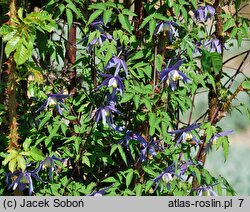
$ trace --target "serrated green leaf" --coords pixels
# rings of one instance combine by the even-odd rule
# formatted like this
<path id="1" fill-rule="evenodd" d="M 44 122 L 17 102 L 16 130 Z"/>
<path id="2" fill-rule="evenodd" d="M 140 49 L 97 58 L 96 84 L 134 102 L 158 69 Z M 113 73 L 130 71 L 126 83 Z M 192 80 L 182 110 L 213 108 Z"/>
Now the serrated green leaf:
<path id="1" fill-rule="evenodd" d="M 133 171 L 131 168 L 130 171 L 127 175 L 126 178 L 126 187 L 128 188 L 131 182 L 132 182 L 133 176 Z"/>
<path id="2" fill-rule="evenodd" d="M 119 22 L 120 22 L 123 29 L 124 29 L 131 34 L 132 34 L 132 27 L 128 19 L 128 17 L 122 14 L 119 14 L 118 17 Z"/>
<path id="3" fill-rule="evenodd" d="M 108 21 L 109 21 L 112 14 L 112 10 L 110 8 L 109 10 L 105 10 L 103 13 L 103 19 L 104 25 L 107 25 Z"/>
<path id="4" fill-rule="evenodd" d="M 17 31 L 16 29 L 13 29 L 9 27 L 9 29 L 10 29 L 12 30 L 8 33 L 2 35 L 4 36 L 2 38 L 4 42 L 6 42 L 10 40 L 16 35 Z M 0 28 L 1 30 L 3 27 Z"/>
<path id="5" fill-rule="evenodd" d="M 77 18 L 80 17 L 81 13 L 80 15 L 79 11 L 75 5 L 71 2 L 72 3 L 68 3 L 66 6 L 66 8 L 68 8 L 77 15 Z"/>
<path id="6" fill-rule="evenodd" d="M 139 107 L 140 99 L 140 95 L 138 94 L 136 95 L 134 95 L 133 100 L 135 105 L 136 111 Z"/>
<path id="7" fill-rule="evenodd" d="M 152 111 L 151 100 L 147 98 L 144 98 L 142 101 L 145 105 L 148 110 L 151 111 Z"/>
<path id="8" fill-rule="evenodd" d="M 108 1 L 105 3 L 107 4 L 105 5 L 113 8 L 117 8 L 116 4 L 114 2 Z"/>
<path id="9" fill-rule="evenodd" d="M 222 147 L 223 147 L 223 151 L 225 162 L 227 160 L 229 152 L 229 143 L 227 138 L 225 137 L 223 140 Z"/>
<path id="10" fill-rule="evenodd" d="M 222 188 L 221 183 L 218 183 L 216 187 L 217 187 L 217 192 L 218 196 L 222 196 Z"/>
<path id="11" fill-rule="evenodd" d="M 82 163 L 86 164 L 87 166 L 91 167 L 91 163 L 88 157 L 84 155 L 82 158 Z"/>
<path id="12" fill-rule="evenodd" d="M 121 156 L 126 165 L 127 165 L 127 160 L 126 155 L 121 145 L 118 145 L 118 149 Z"/>
<path id="13" fill-rule="evenodd" d="M 18 163 L 18 167 L 23 171 L 21 172 L 24 172 L 26 168 L 26 162 L 23 156 L 21 155 L 17 156 L 17 159 L 16 159 Z"/>
<path id="14" fill-rule="evenodd" d="M 158 54 L 156 57 L 156 61 L 154 62 L 156 62 L 155 66 L 156 64 L 156 68 L 158 71 L 162 70 L 163 57 L 162 56 Z"/>
<path id="15" fill-rule="evenodd" d="M 149 167 L 143 167 L 143 170 L 148 174 L 152 176 L 150 177 L 155 177 L 155 172 Z"/>
<path id="16" fill-rule="evenodd" d="M 131 93 L 124 93 L 124 94 L 120 102 L 121 103 L 125 103 L 132 99 L 133 98 L 135 94 Z"/>
<path id="17" fill-rule="evenodd" d="M 113 183 L 118 182 L 116 181 L 118 180 L 113 177 L 109 177 L 101 181 L 102 182 L 111 183 Z"/>
<path id="18" fill-rule="evenodd" d="M 151 39 L 153 35 L 156 27 L 156 21 L 157 20 L 153 19 L 149 22 L 149 27 L 150 37 Z"/>
<path id="19" fill-rule="evenodd" d="M 187 22 L 188 18 L 188 14 L 187 11 L 184 6 L 181 6 L 180 8 L 182 15 L 183 16 L 185 21 Z"/>
<path id="20" fill-rule="evenodd" d="M 43 118 L 39 124 L 38 129 L 40 130 L 48 121 L 52 116 L 52 113 L 51 112 L 47 112 L 45 115 L 45 117 Z"/>
<path id="21" fill-rule="evenodd" d="M 103 12 L 103 10 L 96 10 L 95 12 L 91 14 L 87 23 L 88 26 L 90 24 L 99 17 Z"/>
<path id="22" fill-rule="evenodd" d="M 225 22 L 223 26 L 223 30 L 224 32 L 228 30 L 230 28 L 234 26 L 235 22 L 233 18 L 228 19 L 226 22 Z"/>
<path id="23" fill-rule="evenodd" d="M 30 57 L 32 52 L 27 49 L 24 45 L 19 45 L 16 50 L 14 54 L 14 59 L 17 65 L 20 65 L 26 62 Z"/>
<path id="24" fill-rule="evenodd" d="M 170 8 L 173 6 L 173 0 L 169 0 L 166 2 Z"/>
<path id="25" fill-rule="evenodd" d="M 167 17 L 159 13 L 154 13 L 153 16 L 154 18 L 162 21 L 167 21 Z"/>
<path id="26" fill-rule="evenodd" d="M 142 196 L 142 183 L 141 185 L 140 183 L 136 185 L 136 190 L 135 188 L 136 194 L 136 196 Z"/>
<path id="27" fill-rule="evenodd" d="M 18 9 L 18 18 L 22 20 L 23 18 L 24 7 L 23 9 L 22 7 Z"/>
<path id="28" fill-rule="evenodd" d="M 237 39 L 238 47 L 241 47 L 242 39 L 242 35 L 239 31 L 237 34 Z"/>
<path id="29" fill-rule="evenodd" d="M 202 53 L 201 60 L 201 64 L 203 71 L 208 72 L 211 70 L 211 62 L 212 64 L 210 53 L 209 51 L 203 50 Z"/>
<path id="30" fill-rule="evenodd" d="M 71 28 L 73 21 L 73 14 L 71 10 L 72 9 L 66 8 L 66 13 L 67 21 L 69 29 Z"/>
<path id="31" fill-rule="evenodd" d="M 230 38 L 235 38 L 235 37 L 238 32 L 238 28 L 234 27 L 236 28 L 233 28 L 230 34 Z"/>
<path id="32" fill-rule="evenodd" d="M 135 60 L 143 58 L 145 56 L 143 52 L 144 51 L 136 51 L 134 55 L 130 57 L 130 60 Z M 136 64 L 135 63 L 135 65 L 136 65 Z"/>
<path id="33" fill-rule="evenodd" d="M 140 29 L 142 29 L 149 21 L 153 19 L 153 14 L 152 14 L 148 16 L 143 20 L 143 21 L 139 28 Z"/>
<path id="34" fill-rule="evenodd" d="M 10 160 L 9 164 L 8 162 L 8 167 L 9 169 L 12 173 L 16 170 L 17 162 L 16 158 L 12 158 L 14 159 Z"/>
<path id="35" fill-rule="evenodd" d="M 201 182 L 201 174 L 199 169 L 195 167 L 193 168 L 195 169 L 193 169 L 195 173 L 195 174 L 196 177 L 199 185 Z"/>
<path id="36" fill-rule="evenodd" d="M 23 144 L 23 147 L 24 151 L 27 151 L 29 148 L 32 141 L 32 139 L 30 138 L 26 138 Z"/>
<path id="37" fill-rule="evenodd" d="M 148 192 L 152 187 L 153 183 L 152 179 L 151 181 L 147 181 L 145 189 L 145 192 Z"/>
<path id="38" fill-rule="evenodd" d="M 213 66 L 213 70 L 216 72 L 214 73 L 219 73 L 222 68 L 223 63 L 222 60 L 222 55 L 216 52 L 212 52 L 210 55 L 212 64 Z"/>
<path id="39" fill-rule="evenodd" d="M 38 149 L 35 147 L 34 147 L 27 153 L 30 153 L 30 156 L 36 161 L 40 161 L 44 159 L 45 157 L 43 153 L 40 149 Z"/>
<path id="40" fill-rule="evenodd" d="M 20 43 L 19 40 L 20 42 L 20 37 L 18 36 L 13 37 L 11 40 L 8 41 L 5 47 L 5 51 L 6 57 L 10 57 L 8 56 L 19 47 Z"/>
<path id="41" fill-rule="evenodd" d="M 56 19 L 62 15 L 65 9 L 66 8 L 64 4 L 60 4 L 56 9 L 54 15 L 54 16 Z"/>
<path id="42" fill-rule="evenodd" d="M 106 8 L 106 4 L 104 3 L 94 3 L 90 5 L 89 8 L 94 9 L 101 10 L 105 10 Z"/>
<path id="43" fill-rule="evenodd" d="M 123 9 L 122 12 L 122 14 L 129 16 L 137 16 L 135 13 L 128 9 Z"/>
<path id="44" fill-rule="evenodd" d="M 197 9 L 197 0 L 190 0 L 191 3 L 194 8 Z"/>
<path id="45" fill-rule="evenodd" d="M 149 123 L 150 127 L 149 134 L 152 136 L 155 132 L 155 130 L 156 126 L 155 128 L 156 120 L 156 114 L 152 113 L 149 113 Z"/>
<path id="46" fill-rule="evenodd" d="M 110 157 L 118 147 L 118 145 L 117 144 L 113 144 L 110 151 Z"/>
<path id="47" fill-rule="evenodd" d="M 212 84 L 213 89 L 216 90 L 216 85 L 215 80 L 213 75 L 209 74 L 205 75 L 208 76 L 209 79 L 211 84 Z"/>
<path id="48" fill-rule="evenodd" d="M 8 164 L 10 160 L 11 160 L 17 157 L 18 153 L 17 151 L 13 150 L 9 151 L 11 150 L 7 151 L 10 153 L 7 155 L 2 163 L 4 166 Z"/>

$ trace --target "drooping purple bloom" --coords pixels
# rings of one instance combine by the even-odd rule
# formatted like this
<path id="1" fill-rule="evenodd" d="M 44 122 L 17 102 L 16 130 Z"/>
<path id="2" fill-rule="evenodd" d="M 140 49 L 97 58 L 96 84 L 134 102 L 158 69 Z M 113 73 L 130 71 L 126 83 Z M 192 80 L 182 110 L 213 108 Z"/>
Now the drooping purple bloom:
<path id="1" fill-rule="evenodd" d="M 120 132 L 120 133 L 124 132 L 126 128 L 123 126 L 118 126 L 114 124 L 111 124 L 111 126 L 116 132 Z"/>
<path id="2" fill-rule="evenodd" d="M 113 123 L 112 112 L 119 113 L 121 113 L 112 105 L 108 105 L 106 106 L 102 106 L 97 109 L 95 113 L 95 122 L 98 123 L 101 117 L 102 119 L 103 126 L 104 125 L 106 125 L 107 121 L 109 126 L 111 126 Z"/>
<path id="3" fill-rule="evenodd" d="M 126 64 L 124 60 L 120 59 L 117 57 L 113 55 L 113 56 L 109 61 L 105 67 L 105 69 L 109 69 L 108 70 L 114 67 L 116 68 L 114 76 L 117 76 L 121 70 L 122 68 L 125 72 L 127 77 L 128 75 L 128 69 Z"/>
<path id="4" fill-rule="evenodd" d="M 194 188 L 193 190 L 197 190 L 198 192 L 198 196 L 217 196 L 217 194 L 213 191 L 212 186 L 216 185 L 214 184 L 215 185 L 205 186 L 205 185 L 198 188 Z"/>
<path id="5" fill-rule="evenodd" d="M 125 138 L 123 138 L 117 143 L 122 144 L 124 142 L 126 142 L 126 147 L 129 152 L 129 141 L 131 140 L 135 140 L 139 142 L 142 146 L 144 149 L 147 145 L 147 143 L 145 139 L 137 133 L 135 133 L 131 131 L 127 131 L 124 137 Z"/>
<path id="6" fill-rule="evenodd" d="M 221 132 L 216 134 L 210 138 L 206 145 L 206 147 L 204 153 L 205 154 L 207 153 L 212 143 L 212 142 L 216 140 L 220 137 L 226 136 L 232 133 L 234 131 L 232 130 L 226 130 L 228 131 Z"/>
<path id="7" fill-rule="evenodd" d="M 166 185 L 169 191 L 170 187 L 170 181 L 173 180 L 173 176 L 175 176 L 180 179 L 183 179 L 180 176 L 175 173 L 175 163 L 174 163 L 169 166 L 160 174 L 155 178 L 153 179 L 153 183 L 156 183 L 156 186 L 154 190 L 156 190 L 161 180 L 165 183 L 166 183 Z"/>
<path id="8" fill-rule="evenodd" d="M 167 32 L 169 37 L 170 42 L 172 42 L 173 36 L 176 37 L 178 33 L 177 32 L 176 28 L 174 27 L 178 27 L 178 24 L 174 23 L 176 22 L 170 21 L 166 21 L 159 23 L 156 27 L 154 34 L 164 33 L 164 35 L 167 35 Z"/>
<path id="9" fill-rule="evenodd" d="M 103 42 L 107 41 L 105 40 L 110 40 L 108 41 L 112 40 L 112 36 L 110 34 L 102 33 L 98 38 L 94 38 L 88 45 L 87 47 L 87 51 L 90 53 L 92 51 L 92 47 L 95 45 L 97 45 L 97 44 L 101 46 Z"/>
<path id="10" fill-rule="evenodd" d="M 188 162 L 184 161 L 179 165 L 180 175 L 185 175 L 187 170 L 190 165 L 194 165 L 194 164 L 189 158 Z"/>
<path id="11" fill-rule="evenodd" d="M 33 186 L 33 182 L 32 178 L 33 178 L 41 182 L 46 183 L 42 179 L 38 177 L 38 173 L 40 169 L 40 165 L 38 168 L 32 171 L 25 170 L 24 172 L 18 171 L 16 171 L 12 173 L 7 173 L 6 176 L 6 181 L 8 185 L 8 190 L 12 188 L 13 188 L 14 191 L 18 186 L 19 191 L 23 192 L 22 191 L 28 186 L 28 192 L 29 196 L 31 196 L 34 190 Z M 12 177 L 16 177 L 14 181 L 11 183 L 10 184 Z"/>
<path id="12" fill-rule="evenodd" d="M 115 95 L 114 88 L 112 93 L 109 92 L 109 90 L 107 90 L 106 95 L 107 100 L 107 104 L 112 106 L 115 107 L 117 100 L 117 96 Z"/>
<path id="13" fill-rule="evenodd" d="M 160 78 L 161 82 L 167 81 L 170 86 L 172 90 L 172 91 L 176 90 L 177 86 L 177 81 L 181 79 L 182 80 L 186 83 L 190 80 L 183 72 L 179 70 L 179 68 L 182 64 L 185 61 L 183 60 L 179 60 L 179 61 L 172 66 L 173 67 L 163 69 L 160 73 Z"/>
<path id="14" fill-rule="evenodd" d="M 204 22 L 208 20 L 208 19 L 212 19 L 215 13 L 215 8 L 211 7 L 213 6 L 205 5 L 207 6 L 202 6 L 198 8 L 198 9 L 194 11 L 194 18 L 199 22 Z"/>
<path id="15" fill-rule="evenodd" d="M 195 44 L 195 48 L 193 52 L 193 57 L 195 57 L 200 54 L 202 53 L 203 41 L 197 41 Z"/>
<path id="16" fill-rule="evenodd" d="M 90 194 L 85 196 L 102 196 L 107 193 L 108 189 L 109 189 L 114 186 L 112 184 L 111 186 L 104 188 L 98 191 L 93 192 Z"/>
<path id="17" fill-rule="evenodd" d="M 37 113 L 44 110 L 48 108 L 49 105 L 56 105 L 56 108 L 59 114 L 62 115 L 62 110 L 61 106 L 62 107 L 66 109 L 65 105 L 63 103 L 63 99 L 64 99 L 70 96 L 71 95 L 59 94 L 49 94 L 47 99 L 44 103 L 39 109 L 34 112 Z"/>
<path id="18" fill-rule="evenodd" d="M 103 25 L 104 27 L 104 23 L 103 18 L 102 16 L 99 16 L 91 23 L 90 24 L 94 29 L 100 31 L 100 32 L 104 32 Z"/>
<path id="19" fill-rule="evenodd" d="M 55 160 L 56 161 L 64 162 L 63 161 L 63 159 L 58 158 L 54 156 L 50 157 L 47 156 L 45 159 L 40 162 L 41 168 L 44 169 L 49 169 L 49 177 L 51 181 L 52 179 L 52 175 L 56 168 Z"/>
<path id="20" fill-rule="evenodd" d="M 178 138 L 176 142 L 175 147 L 179 145 L 181 141 L 182 142 L 191 141 L 191 140 L 195 142 L 198 145 L 200 143 L 196 138 L 194 134 L 193 135 L 192 130 L 194 130 L 200 127 L 200 124 L 194 123 L 190 125 L 183 129 L 176 130 L 169 132 L 168 133 L 172 135 L 174 134 L 178 136 Z"/>
<path id="21" fill-rule="evenodd" d="M 217 52 L 221 54 L 222 52 L 222 50 L 223 46 L 220 40 L 216 38 L 213 38 L 209 40 L 204 43 L 204 47 L 208 47 L 209 51 L 212 52 Z"/>
<path id="22" fill-rule="evenodd" d="M 155 140 L 151 138 L 149 143 L 148 141 L 145 146 L 144 144 L 143 150 L 142 148 L 140 151 L 140 158 L 143 163 L 145 161 L 148 154 L 152 156 L 156 156 L 156 151 L 161 150 L 163 150 L 163 147 L 159 146 L 158 142 L 161 140 Z"/>
<path id="23" fill-rule="evenodd" d="M 98 90 L 101 88 L 101 87 L 106 85 L 107 86 L 112 88 L 113 90 L 111 95 L 114 96 L 118 90 L 120 93 L 122 97 L 124 89 L 123 81 L 122 83 L 123 77 L 122 79 L 119 75 L 105 74 L 100 74 L 101 76 L 106 77 L 102 83 L 100 83 L 102 84 L 95 89 Z"/>

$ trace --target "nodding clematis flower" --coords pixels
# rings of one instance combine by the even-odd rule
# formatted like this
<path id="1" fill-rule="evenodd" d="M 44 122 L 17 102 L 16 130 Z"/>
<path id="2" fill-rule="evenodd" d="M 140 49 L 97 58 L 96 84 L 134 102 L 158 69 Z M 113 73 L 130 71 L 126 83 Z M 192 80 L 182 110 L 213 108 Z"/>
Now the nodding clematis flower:
<path id="1" fill-rule="evenodd" d="M 182 80 L 186 83 L 190 80 L 184 73 L 179 70 L 178 70 L 181 65 L 184 61 L 185 60 L 179 60 L 178 62 L 174 64 L 171 68 L 167 68 L 163 69 L 160 73 L 160 78 L 161 82 L 163 82 L 167 80 L 168 83 L 171 87 L 172 91 L 176 90 L 177 86 L 176 84 L 178 80 Z"/>
<path id="2" fill-rule="evenodd" d="M 159 150 L 163 150 L 163 147 L 159 146 L 158 142 L 161 140 L 158 140 L 151 138 L 149 143 L 148 141 L 146 144 L 146 147 L 144 144 L 144 148 L 140 150 L 140 158 L 143 163 L 146 159 L 147 155 L 148 154 L 152 156 L 156 156 L 156 151 Z"/>
<path id="3" fill-rule="evenodd" d="M 111 106 L 115 107 L 117 101 L 117 97 L 114 93 L 113 91 L 111 94 L 109 90 L 107 90 L 106 95 L 107 101 L 107 105 L 111 105 Z"/>
<path id="4" fill-rule="evenodd" d="M 92 50 L 92 47 L 97 44 L 99 44 L 101 46 L 103 42 L 105 42 L 107 40 L 111 41 L 113 38 L 110 34 L 102 33 L 98 38 L 94 38 L 88 45 L 87 47 L 87 51 L 89 54 Z M 83 38 L 83 40 L 78 43 L 80 43 L 85 40 Z"/>
<path id="5" fill-rule="evenodd" d="M 142 146 L 144 149 L 147 145 L 147 143 L 145 139 L 137 133 L 133 133 L 132 131 L 127 131 L 124 138 L 119 141 L 118 143 L 121 144 L 125 141 L 126 143 L 126 147 L 129 152 L 129 141 L 131 140 L 135 140 L 139 142 Z"/>
<path id="6" fill-rule="evenodd" d="M 198 9 L 194 11 L 194 18 L 199 22 L 204 22 L 208 20 L 208 19 L 212 19 L 215 13 L 215 8 L 211 7 L 213 6 L 205 5 L 207 6 L 202 6 L 198 8 Z"/>
<path id="7" fill-rule="evenodd" d="M 220 137 L 226 136 L 232 133 L 234 131 L 232 130 L 226 130 L 228 131 L 221 132 L 217 134 L 216 134 L 210 138 L 206 145 L 206 147 L 204 153 L 205 154 L 207 153 L 212 143 L 218 139 Z"/>
<path id="8" fill-rule="evenodd" d="M 99 121 L 101 117 L 102 119 L 103 126 L 104 124 L 105 126 L 108 121 L 109 128 L 110 126 L 111 128 L 113 123 L 112 112 L 114 112 L 120 114 L 120 112 L 113 106 L 115 105 L 108 105 L 106 106 L 102 106 L 97 109 L 95 113 L 95 119 L 96 125 Z"/>
<path id="9" fill-rule="evenodd" d="M 65 105 L 63 103 L 63 99 L 64 99 L 70 96 L 71 95 L 59 94 L 49 94 L 47 99 L 44 103 L 39 109 L 34 112 L 37 113 L 44 110 L 45 108 L 46 110 L 49 105 L 56 105 L 56 108 L 59 114 L 62 115 L 62 110 L 61 106 L 62 107 L 66 109 Z"/>
<path id="10" fill-rule="evenodd" d="M 220 40 L 214 37 L 215 38 L 213 38 L 209 40 L 204 43 L 204 47 L 208 47 L 210 52 L 217 52 L 221 54 L 222 52 L 222 48 L 224 47 Z"/>
<path id="11" fill-rule="evenodd" d="M 107 190 L 111 188 L 112 186 L 113 188 L 113 183 L 111 186 L 104 188 L 98 191 L 93 192 L 90 194 L 85 196 L 102 196 L 107 193 Z"/>
<path id="12" fill-rule="evenodd" d="M 58 158 L 54 156 L 50 157 L 47 156 L 45 159 L 40 162 L 40 169 L 49 169 L 49 177 L 51 181 L 52 179 L 52 175 L 56 168 L 55 160 L 56 162 L 56 160 L 62 162 L 65 160 Z"/>
<path id="13" fill-rule="evenodd" d="M 6 176 L 6 181 L 9 186 L 8 185 L 8 190 L 12 187 L 14 191 L 18 186 L 19 191 L 24 191 L 24 190 L 28 185 L 28 192 L 29 196 L 31 196 L 34 190 L 33 186 L 33 182 L 32 178 L 33 178 L 43 183 L 47 183 L 48 182 L 44 182 L 41 178 L 38 177 L 38 173 L 40 169 L 40 167 L 38 167 L 38 168 L 32 171 L 25 170 L 24 172 L 18 171 L 16 171 L 12 173 L 7 173 Z M 11 184 L 11 178 L 14 177 L 15 175 L 15 179 Z"/>
<path id="14" fill-rule="evenodd" d="M 120 59 L 117 57 L 113 55 L 113 56 L 109 61 L 105 67 L 104 69 L 109 69 L 114 67 L 116 68 L 114 76 L 117 76 L 119 73 L 122 68 L 125 72 L 127 77 L 128 75 L 128 69 L 126 64 L 124 60 Z"/>
<path id="15" fill-rule="evenodd" d="M 175 28 L 175 27 L 179 27 L 177 26 L 179 25 L 172 21 L 165 21 L 160 23 L 156 26 L 156 28 L 154 34 L 158 34 L 162 32 L 163 32 L 164 36 L 168 36 L 167 35 L 168 32 L 169 40 L 171 43 L 174 35 L 175 38 L 178 34 L 176 29 Z"/>
<path id="16" fill-rule="evenodd" d="M 177 141 L 176 142 L 175 147 L 179 145 L 180 143 L 180 142 L 193 141 L 198 145 L 200 143 L 196 138 L 191 131 L 196 129 L 200 127 L 200 125 L 196 123 L 192 123 L 194 124 L 190 125 L 183 129 L 175 130 L 171 132 L 167 132 L 172 135 L 173 134 L 177 135 L 178 137 Z"/>
<path id="17" fill-rule="evenodd" d="M 180 175 L 185 175 L 188 168 L 188 166 L 193 165 L 195 164 L 189 159 L 188 162 L 184 161 L 183 160 L 179 166 L 180 171 Z"/>
<path id="18" fill-rule="evenodd" d="M 155 187 L 154 191 L 156 190 L 161 180 L 165 183 L 166 183 L 166 185 L 169 191 L 170 187 L 170 181 L 174 180 L 173 179 L 173 176 L 175 176 L 180 179 L 183 179 L 180 176 L 175 173 L 175 163 L 174 163 L 172 164 L 165 169 L 162 173 L 155 178 L 153 179 L 153 183 L 156 183 L 156 187 Z"/>
<path id="19" fill-rule="evenodd" d="M 205 186 L 205 185 L 198 188 L 194 188 L 193 190 L 197 190 L 198 192 L 198 196 L 217 196 L 217 194 L 212 190 L 212 186 L 217 185 L 215 184 L 219 184 L 217 183 L 209 186 Z"/>
<path id="20" fill-rule="evenodd" d="M 90 26 L 91 26 L 96 30 L 101 31 L 99 32 L 104 32 L 103 25 L 104 27 L 104 23 L 103 18 L 102 16 L 98 16 L 91 24 L 90 22 Z"/>
<path id="21" fill-rule="evenodd" d="M 113 98 L 116 93 L 116 91 L 119 91 L 122 97 L 122 94 L 123 96 L 124 86 L 122 80 L 125 78 L 121 78 L 119 75 L 105 74 L 99 74 L 102 76 L 107 78 L 102 82 L 100 86 L 99 86 L 94 90 L 98 90 L 103 86 L 107 85 L 107 86 L 112 88 L 112 96 Z"/>

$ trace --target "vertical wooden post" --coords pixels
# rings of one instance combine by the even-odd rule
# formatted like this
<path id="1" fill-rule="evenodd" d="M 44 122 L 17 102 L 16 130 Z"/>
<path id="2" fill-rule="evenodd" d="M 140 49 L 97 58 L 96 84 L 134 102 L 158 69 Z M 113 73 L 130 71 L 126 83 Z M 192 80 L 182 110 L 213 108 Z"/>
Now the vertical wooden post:
<path id="1" fill-rule="evenodd" d="M 74 67 L 73 69 L 74 64 L 76 60 L 76 25 L 74 24 L 72 24 L 68 31 L 68 41 L 66 45 L 66 58 L 65 58 L 67 63 L 69 63 L 64 67 L 67 67 L 69 72 L 69 80 L 70 80 L 68 88 L 69 94 L 76 86 L 76 71 Z"/>
<path id="2" fill-rule="evenodd" d="M 18 133 L 17 112 L 17 99 L 16 93 L 17 85 L 16 64 L 13 57 L 13 54 L 11 54 L 7 61 L 8 69 L 7 71 L 8 75 L 7 89 L 8 103 L 9 123 L 9 127 L 10 131 L 9 136 L 9 144 L 8 149 L 17 149 L 19 145 L 18 144 L 19 135 Z M 11 19 L 16 17 L 16 0 L 11 0 L 9 4 L 9 9 L 10 9 L 9 13 L 10 19 L 10 24 L 15 24 L 11 22 Z"/>

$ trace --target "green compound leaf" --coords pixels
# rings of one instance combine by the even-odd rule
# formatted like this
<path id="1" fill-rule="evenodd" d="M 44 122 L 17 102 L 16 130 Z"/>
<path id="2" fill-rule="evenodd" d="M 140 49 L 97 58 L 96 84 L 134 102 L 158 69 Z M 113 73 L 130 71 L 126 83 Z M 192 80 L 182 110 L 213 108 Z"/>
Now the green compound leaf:
<path id="1" fill-rule="evenodd" d="M 128 19 L 128 17 L 122 14 L 119 14 L 118 17 L 119 21 L 121 24 L 123 29 L 124 29 L 131 34 L 132 34 L 132 27 Z"/>
<path id="2" fill-rule="evenodd" d="M 220 54 L 216 52 L 213 52 L 209 55 L 211 56 L 211 60 L 213 68 L 215 73 L 219 73 L 222 68 L 223 63 L 222 62 L 222 58 L 221 54 Z"/>

